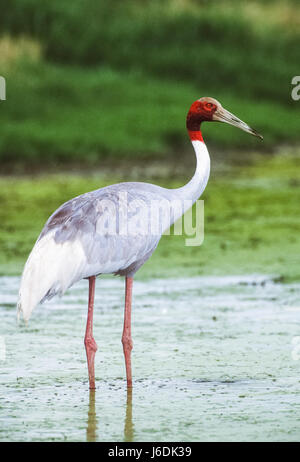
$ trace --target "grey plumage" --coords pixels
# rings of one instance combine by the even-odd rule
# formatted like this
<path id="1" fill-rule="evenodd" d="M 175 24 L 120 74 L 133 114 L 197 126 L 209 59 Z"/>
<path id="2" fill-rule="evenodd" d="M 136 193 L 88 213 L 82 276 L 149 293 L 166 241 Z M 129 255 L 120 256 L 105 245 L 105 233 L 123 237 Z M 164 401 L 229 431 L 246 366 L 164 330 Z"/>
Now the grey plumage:
<path id="1" fill-rule="evenodd" d="M 160 230 L 158 234 L 151 234 L 150 209 L 149 205 L 151 201 L 161 202 L 164 198 L 169 201 L 170 197 L 169 190 L 155 185 L 144 183 L 133 182 L 111 185 L 76 197 L 65 203 L 52 214 L 46 223 L 40 235 L 38 241 L 50 232 L 54 232 L 54 239 L 57 244 L 62 244 L 67 241 L 79 240 L 83 247 L 88 263 L 99 263 L 99 270 L 101 264 L 109 260 L 112 262 L 125 261 L 125 264 L 116 269 L 115 274 L 133 275 L 141 265 L 151 256 L 157 245 L 163 231 L 163 223 L 160 224 Z M 136 229 L 134 234 L 127 230 L 126 236 L 120 233 L 119 219 L 120 209 L 120 197 L 121 193 L 126 193 L 127 201 L 126 205 L 129 227 L 130 221 L 138 215 L 142 217 L 144 212 L 149 218 L 146 224 L 141 223 L 140 232 Z M 104 204 L 108 202 L 114 205 L 115 216 L 109 215 L 106 220 L 115 220 L 115 233 L 97 231 L 97 224 L 105 213 Z M 145 210 L 138 209 L 135 207 L 131 207 L 132 203 L 138 201 Z M 175 217 L 170 217 L 172 223 Z M 106 226 L 109 230 L 110 223 Z M 135 256 L 136 260 L 131 262 Z M 130 261 L 130 266 L 126 266 Z"/>

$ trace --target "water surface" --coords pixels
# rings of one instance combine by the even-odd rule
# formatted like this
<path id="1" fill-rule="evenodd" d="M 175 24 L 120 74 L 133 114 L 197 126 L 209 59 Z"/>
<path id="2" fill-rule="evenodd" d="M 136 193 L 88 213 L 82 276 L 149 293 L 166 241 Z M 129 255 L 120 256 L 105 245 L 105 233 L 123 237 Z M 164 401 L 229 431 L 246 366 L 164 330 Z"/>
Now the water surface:
<path id="1" fill-rule="evenodd" d="M 89 393 L 85 353 L 83 342 L 87 309 L 87 281 L 80 282 L 63 296 L 36 308 L 27 327 L 22 323 L 17 327 L 15 306 L 19 282 L 17 277 L 0 277 L 0 363 L 1 373 L 0 396 L 0 441 L 265 441 L 300 441 L 300 341 L 300 285 L 275 283 L 272 279 L 261 276 L 244 277 L 210 277 L 159 279 L 135 282 L 133 314 L 133 368 L 134 386 L 132 394 L 126 393 L 125 372 L 121 341 L 123 317 L 124 280 L 116 278 L 97 278 L 94 324 L 94 335 L 99 348 L 96 357 L 96 393 Z"/>

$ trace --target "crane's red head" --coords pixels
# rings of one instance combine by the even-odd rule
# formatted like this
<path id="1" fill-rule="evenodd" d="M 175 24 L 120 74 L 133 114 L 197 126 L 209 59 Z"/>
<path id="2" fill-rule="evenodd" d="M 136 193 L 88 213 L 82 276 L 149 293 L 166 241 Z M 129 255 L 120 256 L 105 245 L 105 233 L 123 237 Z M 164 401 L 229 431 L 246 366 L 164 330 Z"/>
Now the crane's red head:
<path id="1" fill-rule="evenodd" d="M 221 104 L 216 99 L 209 97 L 202 97 L 192 104 L 188 113 L 186 123 L 189 134 L 191 140 L 196 140 L 203 141 L 203 140 L 200 128 L 201 122 L 206 121 L 210 122 L 213 121 L 217 121 L 227 123 L 235 126 L 253 135 L 263 139 L 261 135 L 250 127 L 245 123 L 223 108 Z"/>

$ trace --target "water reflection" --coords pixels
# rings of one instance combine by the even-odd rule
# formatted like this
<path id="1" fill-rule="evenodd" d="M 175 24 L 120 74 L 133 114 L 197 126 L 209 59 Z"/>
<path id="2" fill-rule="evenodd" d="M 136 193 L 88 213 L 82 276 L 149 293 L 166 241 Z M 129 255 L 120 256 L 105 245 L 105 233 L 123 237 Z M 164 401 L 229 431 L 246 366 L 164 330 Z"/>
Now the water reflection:
<path id="1" fill-rule="evenodd" d="M 126 412 L 124 426 L 124 440 L 125 442 L 129 442 L 133 441 L 134 435 L 134 426 L 132 418 L 132 388 L 128 388 L 127 391 Z"/>
<path id="2" fill-rule="evenodd" d="M 98 422 L 96 414 L 95 405 L 95 400 L 96 396 L 95 394 L 95 390 L 90 390 L 89 393 L 89 403 L 88 418 L 86 434 L 86 438 L 88 442 L 92 442 L 96 441 L 97 433 L 97 426 Z"/>
<path id="3" fill-rule="evenodd" d="M 87 425 L 86 434 L 86 438 L 87 442 L 93 442 L 97 441 L 97 437 L 98 421 L 96 413 L 96 394 L 95 390 L 89 390 L 89 404 Z M 134 426 L 132 418 L 132 389 L 127 389 L 126 409 L 124 423 L 124 441 L 129 442 L 133 441 L 134 437 Z"/>

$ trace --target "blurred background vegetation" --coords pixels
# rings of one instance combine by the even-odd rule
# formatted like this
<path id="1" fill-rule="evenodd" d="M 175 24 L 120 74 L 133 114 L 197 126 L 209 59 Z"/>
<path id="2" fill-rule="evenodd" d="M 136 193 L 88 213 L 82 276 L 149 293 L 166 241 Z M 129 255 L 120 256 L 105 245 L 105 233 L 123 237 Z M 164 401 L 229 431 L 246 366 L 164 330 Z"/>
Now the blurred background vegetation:
<path id="1" fill-rule="evenodd" d="M 298 0 L 113 0 L 52 0 L 46 3 L 35 0 L 0 0 L 0 74 L 7 80 L 7 100 L 0 102 L 0 160 L 1 164 L 0 195 L 0 267 L 3 274 L 18 273 L 44 222 L 57 206 L 74 195 L 120 180 L 153 180 L 167 186 L 183 184 L 193 172 L 194 162 L 185 129 L 185 116 L 191 102 L 201 96 L 214 96 L 228 109 L 264 134 L 264 143 L 226 125 L 205 124 L 204 135 L 212 155 L 212 177 L 204 197 L 206 204 L 206 243 L 199 249 L 184 249 L 181 237 L 164 238 L 155 257 L 145 266 L 144 274 L 157 275 L 166 274 L 177 258 L 177 271 L 181 264 L 193 274 L 212 272 L 271 272 L 293 278 L 300 276 L 298 260 L 300 241 L 296 235 L 299 230 L 299 103 L 291 99 L 291 78 L 300 72 L 300 8 Z M 249 253 L 255 256 L 250 263 Z"/>

